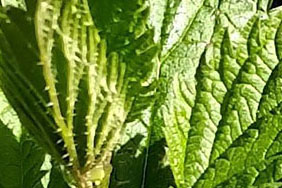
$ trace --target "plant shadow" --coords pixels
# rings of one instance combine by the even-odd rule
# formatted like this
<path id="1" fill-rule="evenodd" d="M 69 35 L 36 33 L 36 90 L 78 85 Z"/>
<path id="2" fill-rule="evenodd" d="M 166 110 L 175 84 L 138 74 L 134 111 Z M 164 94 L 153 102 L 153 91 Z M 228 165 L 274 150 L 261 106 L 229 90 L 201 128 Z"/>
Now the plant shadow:
<path id="1" fill-rule="evenodd" d="M 165 145 L 166 147 L 165 139 L 160 140 L 155 142 L 147 148 L 143 148 L 140 153 L 140 143 L 144 138 L 142 135 L 138 134 L 121 147 L 114 155 L 112 161 L 113 169 L 111 177 L 111 181 L 110 186 L 112 188 L 167 188 L 171 186 L 176 188 L 174 181 L 172 173 L 170 167 L 161 163 L 163 162 L 165 157 Z"/>

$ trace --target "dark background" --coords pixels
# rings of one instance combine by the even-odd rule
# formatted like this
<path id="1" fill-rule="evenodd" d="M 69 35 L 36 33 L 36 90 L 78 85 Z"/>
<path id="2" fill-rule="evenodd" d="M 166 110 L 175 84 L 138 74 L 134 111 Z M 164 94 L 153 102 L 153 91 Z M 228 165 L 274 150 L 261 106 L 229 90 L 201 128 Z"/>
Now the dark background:
<path id="1" fill-rule="evenodd" d="M 282 5 L 282 0 L 273 0 L 272 8 L 274 8 Z"/>

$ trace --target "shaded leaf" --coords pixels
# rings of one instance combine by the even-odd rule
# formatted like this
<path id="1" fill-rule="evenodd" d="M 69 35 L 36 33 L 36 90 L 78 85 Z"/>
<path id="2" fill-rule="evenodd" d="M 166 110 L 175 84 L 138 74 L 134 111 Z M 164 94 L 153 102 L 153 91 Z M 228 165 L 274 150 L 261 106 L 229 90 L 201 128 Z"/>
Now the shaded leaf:
<path id="1" fill-rule="evenodd" d="M 64 179 L 61 171 L 58 166 L 54 163 L 53 162 L 51 171 L 50 176 L 50 178 L 48 186 L 48 188 L 69 188 L 68 184 L 66 183 Z"/>
<path id="2" fill-rule="evenodd" d="M 42 188 L 41 182 L 41 178 L 46 174 L 46 171 L 41 171 L 40 169 L 44 160 L 45 155 L 43 151 L 35 145 L 33 141 L 23 136 L 19 143 L 15 137 L 9 129 L 0 121 L 0 162 L 0 183 L 3 188 L 20 188 L 18 187 Z"/>

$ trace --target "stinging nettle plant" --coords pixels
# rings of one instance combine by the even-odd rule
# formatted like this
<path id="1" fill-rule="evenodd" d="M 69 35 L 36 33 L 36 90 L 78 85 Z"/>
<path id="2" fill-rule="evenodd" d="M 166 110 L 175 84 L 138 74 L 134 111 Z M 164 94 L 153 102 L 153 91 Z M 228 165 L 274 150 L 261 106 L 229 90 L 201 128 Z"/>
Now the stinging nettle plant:
<path id="1" fill-rule="evenodd" d="M 272 1 L 266 0 L 88 0 L 40 0 L 14 1 L 2 0 L 0 10 L 0 85 L 10 104 L 16 112 L 22 124 L 30 134 L 58 164 L 68 185 L 80 188 L 105 187 L 122 188 L 193 188 L 281 187 L 282 171 L 282 118 L 281 114 L 282 90 L 282 8 L 270 9 Z M 8 132 L 0 122 L 0 131 Z"/>
<path id="2" fill-rule="evenodd" d="M 115 33 L 106 31 L 100 34 L 91 15 L 88 2 L 84 0 L 60 1 L 55 0 L 30 2 L 26 14 L 30 14 L 29 20 L 13 20 L 17 15 L 12 15 L 3 22 L 1 26 L 2 55 L 1 75 L 3 90 L 19 115 L 22 122 L 35 137 L 65 168 L 66 176 L 70 183 L 79 187 L 107 186 L 111 168 L 110 162 L 113 150 L 124 130 L 124 124 L 136 97 L 141 94 L 149 91 L 150 79 L 154 66 L 151 60 L 156 57 L 158 48 L 153 41 L 153 31 L 147 28 L 146 20 L 147 8 L 143 1 L 130 2 L 126 8 L 134 10 L 128 13 L 129 18 L 128 28 L 116 28 L 120 23 L 124 24 L 117 15 L 112 26 Z M 23 37 L 18 41 L 11 36 L 7 36 L 9 29 L 16 30 L 27 30 L 23 34 L 30 38 Z M 114 3 L 120 12 L 124 11 L 123 3 Z M 15 47 L 19 51 L 16 56 L 12 51 Z"/>

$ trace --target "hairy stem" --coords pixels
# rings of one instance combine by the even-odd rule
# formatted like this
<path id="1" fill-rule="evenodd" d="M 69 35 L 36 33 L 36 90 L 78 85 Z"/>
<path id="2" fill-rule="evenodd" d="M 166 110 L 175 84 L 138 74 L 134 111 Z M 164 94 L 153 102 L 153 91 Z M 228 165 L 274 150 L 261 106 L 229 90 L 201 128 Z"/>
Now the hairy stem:
<path id="1" fill-rule="evenodd" d="M 56 88 L 56 77 L 52 69 L 52 50 L 54 46 L 54 32 L 57 27 L 58 23 L 58 19 L 60 15 L 60 10 L 62 5 L 60 1 L 42 0 L 38 2 L 36 14 L 35 18 L 36 32 L 38 44 L 40 52 L 40 56 L 41 64 L 43 68 L 43 74 L 46 84 L 46 90 L 48 90 L 49 97 L 50 101 L 50 106 L 52 107 L 54 119 L 58 127 L 58 132 L 61 132 L 62 137 L 65 143 L 65 146 L 67 149 L 70 160 L 70 162 L 74 164 L 74 168 L 78 168 L 79 165 L 77 159 L 77 154 L 74 142 L 72 130 L 69 129 L 66 124 L 63 116 L 61 112 L 58 96 Z M 50 28 L 46 27 L 47 24 Z"/>

